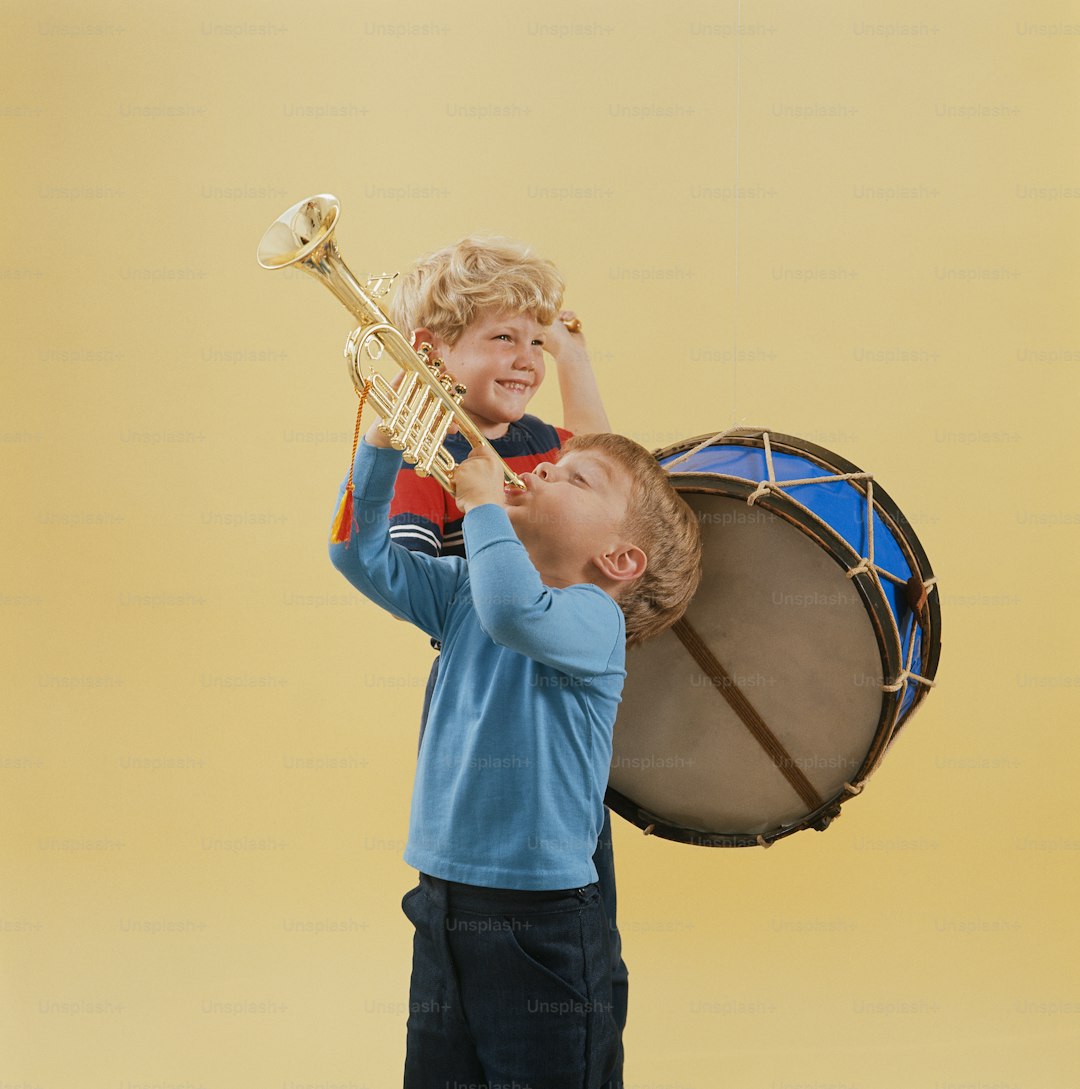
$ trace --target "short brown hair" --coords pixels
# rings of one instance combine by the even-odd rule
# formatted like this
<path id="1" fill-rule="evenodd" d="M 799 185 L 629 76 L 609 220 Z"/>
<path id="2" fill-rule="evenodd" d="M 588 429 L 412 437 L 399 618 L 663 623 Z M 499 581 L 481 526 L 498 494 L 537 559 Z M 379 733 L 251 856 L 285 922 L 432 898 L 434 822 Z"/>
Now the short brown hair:
<path id="1" fill-rule="evenodd" d="M 561 452 L 596 450 L 626 470 L 632 482 L 624 529 L 631 541 L 647 555 L 646 571 L 617 599 L 625 617 L 628 646 L 638 644 L 670 627 L 682 616 L 694 595 L 701 577 L 701 545 L 699 524 L 695 514 L 674 488 L 667 473 L 647 449 L 629 438 L 613 433 L 575 435 L 563 447 Z"/>
<path id="2" fill-rule="evenodd" d="M 452 245 L 422 257 L 403 278 L 391 303 L 391 320 L 406 335 L 419 328 L 427 328 L 453 346 L 471 322 L 483 311 L 505 311 L 513 314 L 532 313 L 540 325 L 550 325 L 557 319 L 565 287 L 564 280 L 553 263 L 537 256 L 525 245 L 500 237 L 467 237 Z"/>

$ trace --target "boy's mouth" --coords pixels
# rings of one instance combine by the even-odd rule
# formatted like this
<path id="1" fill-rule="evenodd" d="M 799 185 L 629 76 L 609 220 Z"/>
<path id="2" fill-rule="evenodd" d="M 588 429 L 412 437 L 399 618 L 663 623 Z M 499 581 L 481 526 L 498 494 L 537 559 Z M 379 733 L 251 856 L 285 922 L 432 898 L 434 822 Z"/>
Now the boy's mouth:
<path id="1" fill-rule="evenodd" d="M 532 387 L 530 383 L 514 380 L 497 380 L 497 384 L 510 392 L 519 393 L 524 392 Z"/>
<path id="2" fill-rule="evenodd" d="M 522 498 L 530 494 L 533 490 L 533 481 L 530 473 L 525 473 L 520 476 L 524 488 L 518 488 L 506 483 L 504 487 L 504 494 L 509 498 Z"/>

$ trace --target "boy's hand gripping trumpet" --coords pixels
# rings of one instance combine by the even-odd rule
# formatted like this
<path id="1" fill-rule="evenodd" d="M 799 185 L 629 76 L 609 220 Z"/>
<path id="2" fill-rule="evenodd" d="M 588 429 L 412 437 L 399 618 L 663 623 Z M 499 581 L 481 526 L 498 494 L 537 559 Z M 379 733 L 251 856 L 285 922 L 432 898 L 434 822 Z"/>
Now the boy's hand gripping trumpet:
<path id="1" fill-rule="evenodd" d="M 385 293 L 394 277 L 378 277 L 361 286 L 342 259 L 333 236 L 341 208 L 336 197 L 320 193 L 291 206 L 265 231 L 258 248 L 258 263 L 265 269 L 297 267 L 323 283 L 360 323 L 349 335 L 344 348 L 351 378 L 358 393 L 368 387 L 368 396 L 381 417 L 380 428 L 420 476 L 432 475 L 447 492 L 454 494 L 453 471 L 457 463 L 442 444 L 453 423 L 473 447 L 483 446 L 500 461 L 506 485 L 525 488 L 519 476 L 505 464 L 460 404 L 467 389 L 441 370 L 441 360 L 430 358 L 431 346 L 425 343 L 415 350 L 404 334 L 390 322 L 374 299 Z M 378 361 L 385 351 L 405 373 L 398 388 L 372 367 L 365 369 L 362 359 Z"/>

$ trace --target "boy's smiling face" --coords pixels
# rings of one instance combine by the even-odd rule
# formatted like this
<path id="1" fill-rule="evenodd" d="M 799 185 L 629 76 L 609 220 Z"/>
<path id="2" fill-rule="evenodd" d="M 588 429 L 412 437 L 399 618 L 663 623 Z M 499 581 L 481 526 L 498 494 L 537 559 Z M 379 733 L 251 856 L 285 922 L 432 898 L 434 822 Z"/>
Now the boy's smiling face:
<path id="1" fill-rule="evenodd" d="M 482 433 L 489 439 L 505 435 L 509 424 L 521 418 L 545 375 L 544 346 L 546 329 L 530 314 L 481 312 L 467 327 L 452 347 L 425 328 L 416 332 L 417 342 L 424 340 L 432 343 L 436 355 L 442 359 L 446 372 L 468 388 L 463 405 Z"/>

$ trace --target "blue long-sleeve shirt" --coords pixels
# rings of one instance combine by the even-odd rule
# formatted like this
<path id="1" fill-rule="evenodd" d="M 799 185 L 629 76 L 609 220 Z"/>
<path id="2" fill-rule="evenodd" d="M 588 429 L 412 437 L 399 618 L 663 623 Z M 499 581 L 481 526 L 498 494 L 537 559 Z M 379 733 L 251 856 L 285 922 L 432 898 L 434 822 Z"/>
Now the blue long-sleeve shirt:
<path id="1" fill-rule="evenodd" d="M 434 558 L 391 544 L 387 517 L 401 454 L 361 443 L 354 469 L 354 531 L 348 544 L 330 544 L 331 561 L 356 588 L 395 615 L 405 618 L 442 643 L 442 659 L 417 764 L 405 861 L 429 875 L 480 886 L 534 890 L 579 887 L 597 879 L 592 857 L 603 821 L 603 798 L 610 766 L 612 729 L 625 675 L 625 625 L 620 607 L 606 592 L 588 583 L 557 590 L 544 585 L 502 507 L 492 504 L 472 508 L 463 520 L 467 558 Z"/>

